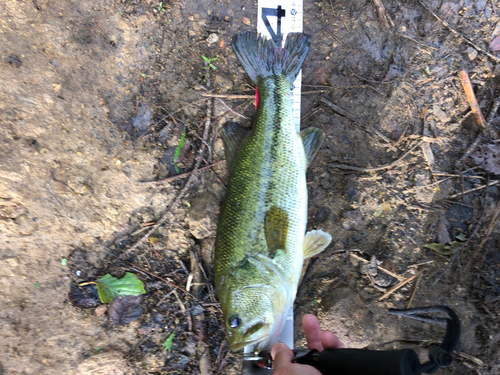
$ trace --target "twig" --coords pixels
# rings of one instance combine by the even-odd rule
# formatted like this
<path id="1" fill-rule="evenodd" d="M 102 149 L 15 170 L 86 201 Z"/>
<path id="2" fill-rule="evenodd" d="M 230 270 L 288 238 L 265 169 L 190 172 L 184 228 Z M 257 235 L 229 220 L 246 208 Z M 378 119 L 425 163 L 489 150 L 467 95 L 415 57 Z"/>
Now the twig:
<path id="1" fill-rule="evenodd" d="M 133 251 L 146 241 L 150 235 L 156 231 L 167 219 L 169 215 L 173 209 L 179 202 L 184 196 L 193 182 L 202 160 L 203 156 L 206 146 L 206 140 L 208 139 L 208 135 L 211 123 L 212 105 L 210 101 L 207 101 L 207 114 L 206 118 L 204 131 L 203 136 L 203 141 L 198 153 L 194 168 L 184 186 L 168 209 L 159 221 L 135 244 L 120 255 L 120 258 Z"/>
<path id="2" fill-rule="evenodd" d="M 497 111 L 500 106 L 500 97 L 495 99 L 491 109 L 490 112 L 490 113 L 486 122 L 487 127 L 490 129 L 490 126 L 492 122 L 495 117 Z"/>
<path id="3" fill-rule="evenodd" d="M 488 185 L 482 185 L 476 188 L 471 189 L 464 191 L 460 193 L 455 194 L 448 197 L 446 198 L 450 199 L 459 197 L 475 191 L 483 189 L 487 187 L 495 185 L 499 183 L 500 181 L 500 180 L 497 180 L 492 182 Z"/>
<path id="4" fill-rule="evenodd" d="M 447 181 L 451 179 L 451 177 L 448 177 L 430 184 L 421 186 L 417 186 L 403 191 L 404 194 L 410 193 L 410 192 L 422 189 L 429 188 L 433 186 L 437 185 L 443 182 Z"/>
<path id="5" fill-rule="evenodd" d="M 197 173 L 203 170 L 216 166 L 225 162 L 227 161 L 225 159 L 214 163 L 198 169 L 196 172 L 193 171 L 166 178 L 161 180 L 151 181 L 138 181 L 138 183 L 143 184 L 157 184 L 166 183 L 177 179 L 186 177 L 192 174 L 192 173 Z"/>
<path id="6" fill-rule="evenodd" d="M 178 286 L 171 282 L 144 269 L 132 263 L 126 261 L 130 266 L 139 270 L 145 273 L 162 281 L 175 288 L 180 290 L 185 293 L 195 298 L 193 295 L 188 292 L 183 288 Z"/>
<path id="7" fill-rule="evenodd" d="M 483 135 L 480 133 L 469 147 L 462 157 L 456 162 L 456 165 L 457 167 L 461 165 L 463 161 L 469 154 L 475 150 L 475 149 L 483 139 Z"/>
<path id="8" fill-rule="evenodd" d="M 423 142 L 424 141 L 421 141 L 413 146 L 405 153 L 399 158 L 396 160 L 388 164 L 378 167 L 368 168 L 364 168 L 356 167 L 340 164 L 335 164 L 333 163 L 328 165 L 329 167 L 342 169 L 358 171 L 363 172 L 371 172 L 383 170 L 390 169 L 401 163 L 405 157 L 409 155 L 416 148 L 420 146 Z"/>
<path id="9" fill-rule="evenodd" d="M 392 28 L 395 26 L 392 20 L 388 14 L 381 0 L 374 0 L 374 3 L 376 7 L 378 15 L 380 19 L 385 25 L 388 29 Z"/>
<path id="10" fill-rule="evenodd" d="M 492 59 L 497 62 L 500 62 L 500 59 L 484 50 L 475 44 L 469 39 L 464 36 L 451 27 L 447 22 L 443 20 L 429 8 L 420 0 L 419 1 L 419 3 L 429 12 L 440 22 L 445 26 L 453 33 L 464 40 L 478 51 L 486 55 Z"/>
<path id="11" fill-rule="evenodd" d="M 400 282 L 378 299 L 379 302 L 383 300 L 388 297 L 396 291 L 411 281 L 422 274 L 422 273 L 426 271 L 426 269 L 423 269 L 417 273 L 416 274 L 405 279 Z"/>
<path id="12" fill-rule="evenodd" d="M 483 247 L 488 240 L 491 234 L 492 230 L 498 222 L 500 213 L 500 199 L 496 207 L 493 215 L 491 219 L 486 233 L 484 237 L 470 258 L 469 262 L 468 263 L 465 268 L 465 271 L 468 272 L 475 258 L 481 251 Z"/>
<path id="13" fill-rule="evenodd" d="M 395 278 L 399 281 L 400 281 L 404 280 L 404 277 L 402 276 L 392 272 L 380 266 L 377 266 L 377 269 Z M 369 261 L 357 255 L 350 252 L 349 251 L 349 255 L 358 260 L 364 263 L 370 263 Z"/>
<path id="14" fill-rule="evenodd" d="M 404 34 L 399 33 L 398 35 L 405 38 L 410 40 L 426 48 L 433 49 L 433 50 L 437 50 L 439 49 L 429 46 L 425 45 L 425 44 L 418 41 Z"/>
<path id="15" fill-rule="evenodd" d="M 207 93 L 200 94 L 205 97 L 219 98 L 236 99 L 251 99 L 255 98 L 255 95 L 232 94 L 212 94 L 207 92 Z"/>
<path id="16" fill-rule="evenodd" d="M 232 113 L 240 117 L 247 119 L 249 119 L 249 118 L 235 111 L 228 106 L 220 97 L 216 97 L 216 99 L 220 102 Z M 204 86 L 195 81 L 192 77 L 190 77 L 193 83 L 206 92 L 210 91 Z"/>
<path id="17" fill-rule="evenodd" d="M 413 291 L 411 296 L 406 307 L 407 309 L 411 308 L 412 303 L 418 289 L 418 287 L 422 277 L 422 274 L 420 274 L 417 279 L 415 283 Z"/>
<path id="18" fill-rule="evenodd" d="M 358 125 L 365 131 L 370 134 L 374 133 L 376 135 L 381 139 L 387 144 L 391 145 L 391 141 L 381 133 L 378 131 L 374 129 L 370 129 L 370 126 L 362 121 L 357 119 L 346 111 L 337 106 L 326 99 L 322 98 L 320 101 L 325 104 L 331 108 L 336 112 L 346 117 L 353 122 Z"/>
<path id="19" fill-rule="evenodd" d="M 476 123 L 482 131 L 486 134 L 491 136 L 485 120 L 474 93 L 468 74 L 464 69 L 460 73 L 460 77 L 465 94 L 470 107 L 474 117 Z"/>

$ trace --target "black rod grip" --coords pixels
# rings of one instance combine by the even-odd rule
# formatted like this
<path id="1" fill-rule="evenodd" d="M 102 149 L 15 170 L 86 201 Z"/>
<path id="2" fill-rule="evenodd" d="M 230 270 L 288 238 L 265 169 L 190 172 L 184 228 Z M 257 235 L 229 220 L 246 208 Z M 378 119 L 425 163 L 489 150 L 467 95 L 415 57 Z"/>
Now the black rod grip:
<path id="1" fill-rule="evenodd" d="M 410 349 L 405 349 L 393 351 L 379 351 L 359 349 L 328 349 L 316 354 L 313 359 L 313 363 L 308 363 L 320 371 L 324 375 L 421 375 L 420 362 L 416 353 Z"/>

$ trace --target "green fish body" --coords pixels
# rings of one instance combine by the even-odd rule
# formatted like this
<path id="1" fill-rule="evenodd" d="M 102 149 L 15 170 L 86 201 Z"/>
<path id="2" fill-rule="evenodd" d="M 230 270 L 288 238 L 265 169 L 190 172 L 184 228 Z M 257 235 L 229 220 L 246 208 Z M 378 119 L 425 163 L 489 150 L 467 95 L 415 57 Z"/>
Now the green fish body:
<path id="1" fill-rule="evenodd" d="M 293 120 L 290 92 L 292 84 L 300 70 L 309 48 L 310 38 L 304 34 L 296 33 L 289 34 L 284 48 L 276 48 L 274 42 L 252 32 L 245 32 L 237 35 L 233 40 L 233 46 L 237 56 L 248 74 L 257 86 L 259 99 L 252 130 L 248 132 L 232 124 L 225 127 L 223 137 L 230 174 L 228 186 L 221 212 L 216 236 L 214 265 L 216 290 L 223 311 L 227 338 L 233 352 L 251 344 L 258 350 L 268 349 L 277 341 L 285 320 L 286 314 L 294 301 L 304 259 L 320 252 L 331 242 L 331 236 L 321 231 L 313 231 L 305 235 L 307 219 L 307 201 L 306 168 L 319 149 L 325 134 L 317 128 L 308 128 L 297 134 Z"/>

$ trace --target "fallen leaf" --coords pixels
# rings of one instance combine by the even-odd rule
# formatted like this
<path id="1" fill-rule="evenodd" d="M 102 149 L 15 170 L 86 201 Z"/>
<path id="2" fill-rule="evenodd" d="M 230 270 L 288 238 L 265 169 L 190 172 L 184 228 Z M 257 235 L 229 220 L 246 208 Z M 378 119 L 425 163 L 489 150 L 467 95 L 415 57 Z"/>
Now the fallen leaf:
<path id="1" fill-rule="evenodd" d="M 117 298 L 110 304 L 108 314 L 109 321 L 114 324 L 119 325 L 127 325 L 138 318 L 142 312 L 141 304 L 142 300 L 142 296 L 127 295 L 127 296 Z"/>
<path id="2" fill-rule="evenodd" d="M 121 296 L 131 295 L 135 296 L 146 293 L 143 282 L 139 280 L 135 274 L 127 272 L 123 278 L 119 279 L 107 274 L 103 277 L 95 281 L 102 304 L 103 303 L 111 303 L 116 297 Z"/>
<path id="3" fill-rule="evenodd" d="M 500 50 L 500 36 L 492 40 L 490 44 L 490 49 L 494 52 L 499 52 Z"/>
<path id="4" fill-rule="evenodd" d="M 497 143 L 493 144 L 482 144 L 481 149 L 470 155 L 474 162 L 482 168 L 490 172 L 495 174 L 500 175 L 500 144 Z"/>
<path id="5" fill-rule="evenodd" d="M 244 17 L 241 18 L 241 19 L 243 23 L 247 25 L 251 25 L 251 21 L 250 18 Z"/>
<path id="6" fill-rule="evenodd" d="M 462 245 L 462 243 L 454 241 L 449 244 L 430 243 L 423 246 L 425 248 L 429 248 L 438 253 L 442 255 L 451 255 L 455 253 Z"/>
<path id="7" fill-rule="evenodd" d="M 166 350 L 170 352 L 173 341 L 175 335 L 173 331 L 166 340 L 163 345 L 164 345 L 165 350 Z"/>
<path id="8" fill-rule="evenodd" d="M 71 284 L 70 287 L 69 298 L 73 306 L 81 308 L 90 308 L 95 306 L 99 302 L 99 297 L 96 285 L 92 284 L 81 286 L 75 284 Z"/>

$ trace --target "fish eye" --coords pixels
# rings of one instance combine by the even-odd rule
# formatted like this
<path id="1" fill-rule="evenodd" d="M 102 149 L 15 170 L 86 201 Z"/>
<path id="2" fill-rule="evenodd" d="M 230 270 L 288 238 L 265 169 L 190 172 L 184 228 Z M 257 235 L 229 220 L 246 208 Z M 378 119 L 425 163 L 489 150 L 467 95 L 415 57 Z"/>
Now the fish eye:
<path id="1" fill-rule="evenodd" d="M 239 327 L 241 323 L 241 319 L 240 317 L 236 315 L 233 315 L 228 318 L 229 326 L 234 329 Z"/>

